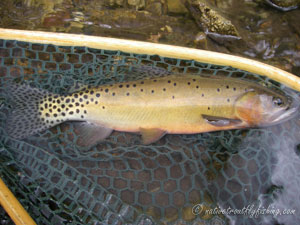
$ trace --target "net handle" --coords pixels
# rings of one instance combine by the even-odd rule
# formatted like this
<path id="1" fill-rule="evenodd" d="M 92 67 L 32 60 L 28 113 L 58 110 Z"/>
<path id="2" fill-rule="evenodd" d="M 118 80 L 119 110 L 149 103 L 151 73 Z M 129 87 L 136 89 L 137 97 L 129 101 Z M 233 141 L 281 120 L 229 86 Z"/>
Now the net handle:
<path id="1" fill-rule="evenodd" d="M 14 222 L 17 225 L 36 225 L 36 224 L 23 207 L 19 202 L 14 195 L 8 188 L 1 178 L 0 179 L 0 204 L 5 210 Z"/>
<path id="2" fill-rule="evenodd" d="M 199 61 L 200 62 L 225 66 L 229 66 L 244 70 L 253 73 L 268 77 L 300 92 L 300 78 L 290 73 L 270 65 L 254 60 L 242 57 L 209 51 L 183 47 L 161 44 L 146 42 L 120 39 L 85 35 L 60 33 L 36 31 L 17 30 L 0 28 L 0 39 L 16 40 L 21 41 L 37 43 L 58 45 L 63 46 L 82 46 L 99 49 L 112 50 L 117 50 L 139 54 L 159 55 L 165 57 Z"/>

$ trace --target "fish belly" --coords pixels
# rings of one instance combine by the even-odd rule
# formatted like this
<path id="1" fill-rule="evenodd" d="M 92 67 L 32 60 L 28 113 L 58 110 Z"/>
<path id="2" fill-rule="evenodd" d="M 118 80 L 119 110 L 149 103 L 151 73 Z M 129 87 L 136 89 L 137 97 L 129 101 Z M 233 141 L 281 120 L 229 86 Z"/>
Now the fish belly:
<path id="1" fill-rule="evenodd" d="M 207 123 L 202 117 L 202 112 L 205 110 L 198 106 L 163 107 L 147 107 L 127 106 L 121 105 L 123 106 L 113 106 L 109 107 L 105 110 L 94 110 L 89 116 L 90 121 L 109 128 L 120 131 L 135 132 L 139 132 L 141 128 L 148 129 L 152 129 L 154 128 L 163 130 L 168 133 L 179 134 L 187 134 L 198 133 L 216 130 L 220 130 L 221 129 Z M 226 128 L 230 130 L 230 127 Z"/>

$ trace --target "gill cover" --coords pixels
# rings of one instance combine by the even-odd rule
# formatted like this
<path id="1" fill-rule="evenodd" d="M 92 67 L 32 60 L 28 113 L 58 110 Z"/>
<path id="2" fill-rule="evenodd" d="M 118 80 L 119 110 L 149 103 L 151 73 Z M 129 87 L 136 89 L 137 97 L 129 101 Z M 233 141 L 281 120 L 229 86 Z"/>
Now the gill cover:
<path id="1" fill-rule="evenodd" d="M 260 125 L 263 121 L 263 111 L 262 104 L 260 96 L 257 92 L 253 91 L 249 91 L 241 96 L 236 100 L 235 107 L 235 113 L 237 117 L 251 126 Z"/>

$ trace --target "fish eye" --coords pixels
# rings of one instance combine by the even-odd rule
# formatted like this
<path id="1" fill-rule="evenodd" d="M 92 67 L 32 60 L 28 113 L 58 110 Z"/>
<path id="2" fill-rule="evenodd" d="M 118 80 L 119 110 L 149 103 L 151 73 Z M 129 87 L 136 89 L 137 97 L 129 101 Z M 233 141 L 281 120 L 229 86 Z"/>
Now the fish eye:
<path id="1" fill-rule="evenodd" d="M 284 105 L 282 104 L 284 104 L 282 99 L 278 97 L 273 97 L 273 99 L 272 100 L 274 105 L 280 107 Z"/>

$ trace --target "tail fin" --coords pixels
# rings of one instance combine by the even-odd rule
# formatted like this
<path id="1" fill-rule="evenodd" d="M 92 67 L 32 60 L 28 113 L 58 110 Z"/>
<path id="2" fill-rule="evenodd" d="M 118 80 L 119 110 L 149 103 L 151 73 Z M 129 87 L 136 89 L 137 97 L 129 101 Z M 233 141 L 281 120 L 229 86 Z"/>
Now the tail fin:
<path id="1" fill-rule="evenodd" d="M 49 93 L 47 91 L 35 88 L 29 86 L 24 84 L 20 85 L 14 83 L 10 83 L 6 89 L 7 96 L 12 104 L 13 108 L 11 112 L 8 116 L 6 123 L 6 128 L 8 135 L 14 138 L 18 139 L 22 139 L 29 136 L 37 133 L 48 128 L 44 121 L 40 118 L 39 111 L 39 101 Z"/>

